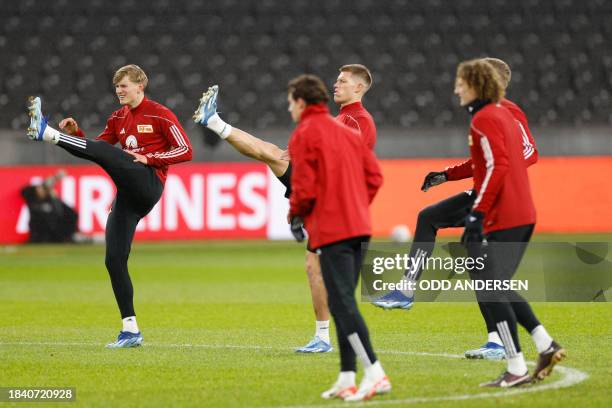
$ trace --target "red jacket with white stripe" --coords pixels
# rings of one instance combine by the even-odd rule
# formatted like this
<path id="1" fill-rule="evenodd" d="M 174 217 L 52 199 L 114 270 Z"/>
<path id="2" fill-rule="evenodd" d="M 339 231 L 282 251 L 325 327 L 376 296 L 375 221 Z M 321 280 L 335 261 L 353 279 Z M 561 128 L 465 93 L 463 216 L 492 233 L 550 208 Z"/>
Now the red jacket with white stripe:
<path id="1" fill-rule="evenodd" d="M 502 230 L 535 223 L 536 215 L 531 193 L 526 164 L 523 153 L 522 132 L 519 124 L 514 118 L 510 111 L 499 104 L 487 103 L 479 109 L 476 105 L 470 127 L 469 141 L 473 170 L 474 187 L 478 195 L 473 206 L 473 211 L 478 211 L 484 214 L 484 229 L 485 233 L 498 230 Z"/>
<path id="2" fill-rule="evenodd" d="M 336 117 L 337 120 L 346 125 L 359 131 L 363 140 L 367 147 L 373 150 L 376 142 L 376 127 L 373 119 L 369 112 L 364 108 L 361 102 L 355 102 L 350 104 L 349 104 L 342 107 L 339 113 Z"/>
<path id="3" fill-rule="evenodd" d="M 157 174 L 161 181 L 165 183 L 169 165 L 192 160 L 192 148 L 189 140 L 183 128 L 172 111 L 160 104 L 145 97 L 139 105 L 132 109 L 126 105 L 111 114 L 103 131 L 96 139 L 105 141 L 113 145 L 119 142 L 122 148 L 146 156 L 148 161 L 147 165 L 155 168 Z M 76 135 L 84 137 L 83 132 L 79 129 Z"/>
<path id="4" fill-rule="evenodd" d="M 293 169 L 291 176 L 290 216 L 302 216 L 309 235 L 309 243 L 311 248 L 315 249 L 328 244 L 355 237 L 371 235 L 371 223 L 369 206 L 382 183 L 383 179 L 381 171 L 373 151 L 363 143 L 358 132 L 342 124 L 331 116 L 325 104 L 308 105 L 302 114 L 299 123 L 290 138 L 289 148 Z"/>
<path id="5" fill-rule="evenodd" d="M 521 138 L 523 145 L 523 154 L 528 167 L 536 163 L 538 159 L 538 153 L 535 141 L 530 131 L 527 119 L 525 114 L 519 106 L 513 102 L 507 99 L 503 99 L 499 102 L 502 106 L 510 111 L 514 118 L 519 123 L 521 130 Z M 445 170 L 449 181 L 465 179 L 466 178 L 472 177 L 472 163 L 471 159 L 469 159 L 457 165 L 448 167 Z"/>

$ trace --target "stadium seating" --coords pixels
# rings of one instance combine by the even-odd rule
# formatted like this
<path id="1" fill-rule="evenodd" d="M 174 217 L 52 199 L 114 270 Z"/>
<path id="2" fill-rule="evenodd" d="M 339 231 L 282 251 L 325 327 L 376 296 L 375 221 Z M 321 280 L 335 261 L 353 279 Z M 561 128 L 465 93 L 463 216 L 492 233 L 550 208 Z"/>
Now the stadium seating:
<path id="1" fill-rule="evenodd" d="M 227 118 L 245 127 L 287 126 L 290 120 L 285 111 L 285 85 L 290 78 L 304 71 L 322 75 L 331 88 L 340 65 L 357 61 L 371 67 L 376 82 L 367 98 L 368 107 L 382 126 L 447 126 L 465 123 L 466 119 L 452 95 L 455 65 L 463 59 L 489 55 L 506 59 L 515 71 L 509 96 L 524 107 L 533 123 L 563 125 L 612 123 L 611 99 L 612 87 L 612 3 L 604 0 L 515 1 L 503 0 L 412 1 L 408 0 L 355 0 L 348 3 L 338 0 L 279 0 L 198 2 L 190 0 L 124 0 L 117 7 L 100 0 L 67 1 L 28 0 L 5 3 L 0 10 L 0 52 L 4 59 L 0 67 L 0 121 L 8 128 L 23 128 L 25 96 L 36 93 L 57 107 L 57 115 L 70 114 L 80 120 L 83 127 L 99 128 L 116 105 L 110 80 L 115 69 L 126 63 L 140 64 L 150 75 L 149 95 L 172 108 L 182 118 L 189 118 L 201 91 L 214 82 L 222 85 L 223 110 Z"/>

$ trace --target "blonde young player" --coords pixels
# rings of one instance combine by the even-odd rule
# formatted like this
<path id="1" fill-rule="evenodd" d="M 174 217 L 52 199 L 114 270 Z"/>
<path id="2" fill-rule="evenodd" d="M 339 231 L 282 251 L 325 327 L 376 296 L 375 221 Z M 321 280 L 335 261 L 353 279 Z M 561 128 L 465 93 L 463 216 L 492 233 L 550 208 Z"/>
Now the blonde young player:
<path id="1" fill-rule="evenodd" d="M 137 324 L 133 298 L 134 292 L 128 269 L 128 261 L 137 223 L 147 215 L 159 200 L 162 194 L 169 166 L 192 160 L 192 149 L 188 137 L 173 112 L 164 106 L 146 97 L 145 92 L 148 81 L 147 74 L 139 67 L 132 64 L 117 69 L 112 81 L 120 108 L 109 116 L 104 130 L 95 140 L 86 138 L 75 119 L 67 118 L 58 123 L 62 132 L 51 127 L 42 113 L 41 98 L 31 98 L 29 109 L 31 121 L 27 134 L 31 140 L 47 142 L 58 146 L 74 156 L 94 162 L 104 169 L 114 182 L 117 191 L 106 225 L 106 251 L 105 264 L 108 270 L 113 290 L 121 315 L 123 325 L 116 341 L 108 344 L 108 348 L 127 348 L 140 346 L 144 339 Z"/>

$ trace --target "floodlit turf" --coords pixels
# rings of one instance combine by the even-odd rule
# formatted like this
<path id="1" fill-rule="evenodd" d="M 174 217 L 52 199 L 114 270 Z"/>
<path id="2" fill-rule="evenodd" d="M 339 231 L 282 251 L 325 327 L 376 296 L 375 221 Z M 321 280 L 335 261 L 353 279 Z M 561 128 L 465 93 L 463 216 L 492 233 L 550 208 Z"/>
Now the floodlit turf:
<path id="1" fill-rule="evenodd" d="M 344 406 L 342 402 L 323 401 L 318 395 L 336 379 L 339 362 L 338 354 L 300 355 L 293 352 L 313 335 L 314 322 L 303 264 L 304 250 L 297 243 L 249 242 L 146 243 L 134 245 L 130 261 L 138 320 L 146 342 L 140 349 L 108 350 L 103 346 L 117 335 L 120 321 L 103 261 L 103 246 L 40 246 L 0 247 L 0 387 L 76 386 L 78 401 L 67 406 L 217 407 L 230 406 Z M 463 303 L 419 304 L 410 311 L 385 312 L 365 303 L 360 306 L 370 327 L 373 343 L 393 385 L 393 392 L 368 404 L 384 402 L 401 406 L 413 403 L 424 406 L 603 407 L 611 407 L 612 307 L 607 303 L 534 304 L 534 308 L 552 335 L 568 349 L 569 357 L 562 366 L 576 370 L 558 371 L 541 386 L 554 385 L 549 389 L 523 388 L 517 393 L 493 395 L 501 391 L 480 389 L 477 383 L 497 376 L 505 366 L 499 362 L 471 361 L 453 357 L 485 342 L 485 331 L 476 305 Z M 535 350 L 530 338 L 523 333 L 521 339 L 527 359 L 534 360 Z M 588 379 L 567 388 L 553 388 L 580 378 L 586 372 Z"/>

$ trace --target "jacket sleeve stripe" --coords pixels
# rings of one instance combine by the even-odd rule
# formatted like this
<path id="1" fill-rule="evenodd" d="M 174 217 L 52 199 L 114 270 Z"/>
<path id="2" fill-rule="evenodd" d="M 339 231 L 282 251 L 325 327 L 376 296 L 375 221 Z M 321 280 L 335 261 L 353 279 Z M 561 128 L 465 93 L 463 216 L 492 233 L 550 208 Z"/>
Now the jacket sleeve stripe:
<path id="1" fill-rule="evenodd" d="M 473 208 L 477 207 L 480 203 L 485 192 L 494 169 L 494 157 L 488 139 L 484 133 L 477 131 L 482 135 L 480 141 L 486 163 L 486 174 L 482 184 L 477 198 L 474 203 Z"/>
<path id="2" fill-rule="evenodd" d="M 187 146 L 183 137 L 183 136 L 177 126 L 173 125 L 169 128 L 172 133 L 179 146 Z"/>
<path id="3" fill-rule="evenodd" d="M 517 120 L 517 122 L 520 128 L 522 135 L 523 147 L 523 151 L 524 159 L 527 159 L 532 156 L 534 152 L 534 148 L 530 141 L 525 129 L 521 122 Z"/>
<path id="4" fill-rule="evenodd" d="M 183 155 L 188 152 L 188 148 L 186 147 L 179 147 L 164 153 L 154 155 L 155 158 L 169 158 L 178 157 Z"/>

